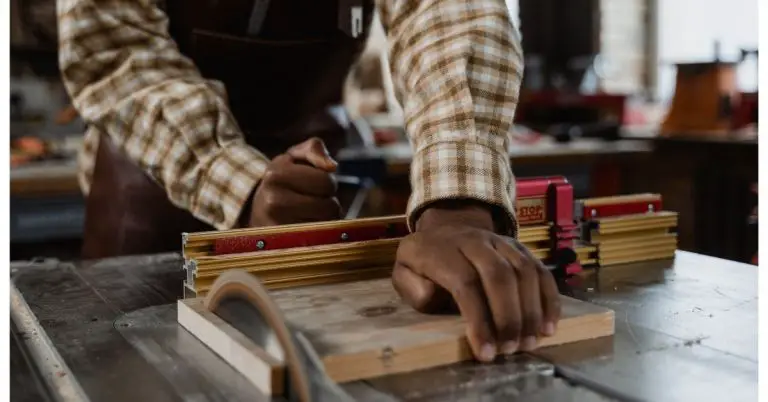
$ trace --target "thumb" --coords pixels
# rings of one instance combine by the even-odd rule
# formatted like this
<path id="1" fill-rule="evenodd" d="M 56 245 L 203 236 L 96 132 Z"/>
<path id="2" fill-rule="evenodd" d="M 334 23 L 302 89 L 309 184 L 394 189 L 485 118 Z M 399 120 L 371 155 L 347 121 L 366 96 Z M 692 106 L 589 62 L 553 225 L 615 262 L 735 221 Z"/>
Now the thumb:
<path id="1" fill-rule="evenodd" d="M 290 148 L 287 153 L 294 161 L 305 162 L 319 169 L 329 172 L 335 172 L 338 164 L 330 155 L 323 141 L 316 137 L 314 137 Z"/>
<path id="2" fill-rule="evenodd" d="M 393 286 L 396 291 L 404 301 L 417 311 L 428 314 L 452 312 L 457 312 L 458 310 L 454 303 L 451 295 L 429 279 L 414 272 L 401 263 L 396 262 L 391 277 Z"/>

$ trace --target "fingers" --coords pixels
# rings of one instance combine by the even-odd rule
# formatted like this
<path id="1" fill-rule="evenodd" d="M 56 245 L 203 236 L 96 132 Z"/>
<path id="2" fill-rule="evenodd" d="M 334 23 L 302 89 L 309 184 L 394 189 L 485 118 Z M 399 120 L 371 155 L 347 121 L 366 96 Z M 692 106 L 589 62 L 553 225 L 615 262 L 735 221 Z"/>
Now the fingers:
<path id="1" fill-rule="evenodd" d="M 488 362 L 493 361 L 498 352 L 491 316 L 482 289 L 481 281 L 476 272 L 472 270 L 468 261 L 456 261 L 460 258 L 457 256 L 454 263 L 464 263 L 467 268 L 462 270 L 460 274 L 450 277 L 443 286 L 447 287 L 457 303 L 461 314 L 467 322 L 467 337 L 474 354 L 478 360 Z"/>
<path id="2" fill-rule="evenodd" d="M 277 169 L 270 169 L 263 179 L 268 185 L 283 188 L 301 194 L 318 197 L 331 197 L 335 196 L 338 188 L 338 184 L 336 180 L 332 175 L 325 171 L 309 166 L 290 163 L 280 164 Z"/>
<path id="3" fill-rule="evenodd" d="M 492 327 L 491 315 L 486 302 L 480 277 L 471 264 L 457 249 L 440 250 L 444 252 L 439 255 L 425 255 L 426 249 L 436 249 L 419 247 L 419 236 L 412 235 L 403 240 L 398 250 L 397 260 L 412 262 L 407 266 L 417 274 L 430 273 L 429 278 L 449 292 L 457 304 L 461 314 L 467 322 L 467 338 L 474 355 L 478 360 L 489 362 L 493 360 L 497 353 L 495 334 Z M 425 265 L 439 263 L 439 267 Z"/>
<path id="4" fill-rule="evenodd" d="M 298 193 L 288 190 L 278 190 L 269 193 L 263 200 L 267 219 L 282 224 L 309 222 L 327 221 L 340 219 L 341 215 L 341 208 L 337 198 L 326 198 L 314 197 Z"/>
<path id="5" fill-rule="evenodd" d="M 485 292 L 491 311 L 496 332 L 496 339 L 500 353 L 511 354 L 517 351 L 522 326 L 521 313 L 521 304 L 517 293 L 522 290 L 518 283 L 516 272 L 510 262 L 488 244 L 484 242 L 476 242 L 462 250 L 465 256 L 471 261 L 481 278 Z"/>
<path id="6" fill-rule="evenodd" d="M 444 288 L 438 285 L 426 275 L 422 264 L 429 262 L 424 259 L 424 253 L 420 252 L 419 236 L 416 234 L 404 237 L 397 250 L 397 254 L 392 275 L 393 286 L 400 296 L 411 306 L 419 312 L 429 313 L 459 312 L 451 294 Z M 422 267 L 419 273 L 410 267 Z"/>
<path id="7" fill-rule="evenodd" d="M 328 172 L 332 172 L 336 171 L 337 163 L 330 155 L 325 145 L 321 139 L 314 137 L 290 148 L 286 153 L 288 155 L 295 161 L 306 162 L 317 168 Z"/>
<path id="8" fill-rule="evenodd" d="M 512 244 L 501 240 L 493 242 L 497 252 L 509 261 L 515 272 L 518 284 L 518 291 L 517 295 L 520 305 L 522 323 L 519 334 L 519 350 L 528 351 L 535 349 L 537 342 L 537 337 L 541 332 L 543 318 L 541 293 L 537 265 L 541 263 L 533 256 L 518 249 Z"/>
<path id="9" fill-rule="evenodd" d="M 541 267 L 537 270 L 539 277 L 539 281 L 541 292 L 541 300 L 543 312 L 543 326 L 541 332 L 548 337 L 554 335 L 556 329 L 557 323 L 560 319 L 561 309 L 560 297 L 556 282 L 551 272 L 545 268 Z"/>
<path id="10" fill-rule="evenodd" d="M 398 249 L 397 258 L 392 277 L 395 288 L 403 299 L 419 311 L 433 312 L 435 300 L 440 293 L 451 296 L 467 323 L 467 336 L 469 345 L 477 359 L 483 361 L 492 361 L 498 352 L 509 354 L 519 350 L 527 351 L 536 348 L 539 335 L 553 335 L 560 316 L 560 297 L 553 276 L 539 260 L 517 242 L 508 242 L 494 235 L 489 237 L 468 235 L 461 243 L 453 243 L 451 235 L 417 232 L 403 239 Z"/>
<path id="11" fill-rule="evenodd" d="M 521 332 L 520 350 L 525 351 L 530 351 L 535 349 L 542 324 L 542 311 L 538 277 L 534 263 L 530 260 L 526 258 L 524 265 L 516 268 L 519 284 L 519 298 L 521 303 L 523 324 Z"/>
<path id="12" fill-rule="evenodd" d="M 450 304 L 450 295 L 430 280 L 412 271 L 405 266 L 396 261 L 392 274 L 393 287 L 404 301 L 414 308 L 415 310 L 426 314 L 439 312 L 446 304 Z M 438 293 L 444 293 L 440 296 Z"/>
<path id="13" fill-rule="evenodd" d="M 309 140 L 291 149 L 288 153 L 280 155 L 273 159 L 254 196 L 253 210 L 251 214 L 251 225 L 272 225 L 337 220 L 341 218 L 341 208 L 335 196 L 338 186 L 336 180 L 329 172 L 329 168 L 335 169 L 335 163 L 328 155 L 321 140 Z M 320 164 L 321 168 L 308 165 L 307 163 Z"/>
<path id="14" fill-rule="evenodd" d="M 556 282 L 552 274 L 543 263 L 536 258 L 527 248 L 518 243 L 515 243 L 517 250 L 531 261 L 533 261 L 539 277 L 539 285 L 543 315 L 543 325 L 541 329 L 541 333 L 547 336 L 553 336 L 555 331 L 557 323 L 560 318 L 561 309 L 560 296 Z"/>

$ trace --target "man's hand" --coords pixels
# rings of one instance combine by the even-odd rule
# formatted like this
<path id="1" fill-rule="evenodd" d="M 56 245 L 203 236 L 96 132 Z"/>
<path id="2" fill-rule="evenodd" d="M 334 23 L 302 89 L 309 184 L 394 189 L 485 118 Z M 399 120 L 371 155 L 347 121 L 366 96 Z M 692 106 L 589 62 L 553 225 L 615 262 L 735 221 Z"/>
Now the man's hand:
<path id="1" fill-rule="evenodd" d="M 330 156 L 322 140 L 314 137 L 291 148 L 285 153 L 274 158 L 268 167 L 253 196 L 247 225 L 252 227 L 332 220 L 341 219 L 341 210 L 339 202 L 336 196 L 337 184 L 331 173 L 335 172 L 337 164 Z"/>
<path id="2" fill-rule="evenodd" d="M 536 347 L 536 336 L 549 336 L 554 333 L 560 314 L 559 294 L 553 277 L 541 262 L 516 241 L 496 234 L 490 209 L 477 203 L 456 201 L 437 203 L 425 210 L 418 219 L 415 232 L 401 240 L 392 277 L 395 288 L 404 300 L 420 312 L 435 313 L 455 304 L 468 324 L 467 336 L 475 357 L 483 361 L 492 361 L 498 353 L 509 354 L 519 350 L 530 350 Z"/>

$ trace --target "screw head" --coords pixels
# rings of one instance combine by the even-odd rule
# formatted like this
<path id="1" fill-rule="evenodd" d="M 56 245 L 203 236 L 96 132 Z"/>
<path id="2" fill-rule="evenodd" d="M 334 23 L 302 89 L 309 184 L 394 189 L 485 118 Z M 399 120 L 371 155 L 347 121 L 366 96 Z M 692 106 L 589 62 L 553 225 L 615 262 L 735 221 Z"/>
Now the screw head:
<path id="1" fill-rule="evenodd" d="M 348 233 L 344 232 L 345 233 L 342 233 L 340 237 L 342 241 L 345 241 L 349 239 L 349 237 Z"/>
<path id="2" fill-rule="evenodd" d="M 597 212 L 596 209 L 592 209 L 591 212 L 590 211 L 592 217 L 596 217 L 597 216 Z"/>
<path id="3" fill-rule="evenodd" d="M 648 204 L 648 212 L 654 212 L 655 209 L 653 204 Z"/>
<path id="4" fill-rule="evenodd" d="M 265 245 L 266 245 L 264 241 L 263 240 L 259 240 L 256 244 L 257 248 L 260 249 L 264 249 Z"/>

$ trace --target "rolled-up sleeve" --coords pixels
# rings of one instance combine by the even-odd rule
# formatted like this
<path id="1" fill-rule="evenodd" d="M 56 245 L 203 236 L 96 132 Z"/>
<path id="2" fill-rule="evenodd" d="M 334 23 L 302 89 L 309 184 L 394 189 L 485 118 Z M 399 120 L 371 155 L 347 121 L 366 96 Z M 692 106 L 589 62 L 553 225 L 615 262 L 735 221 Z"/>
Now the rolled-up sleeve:
<path id="1" fill-rule="evenodd" d="M 512 128 L 522 78 L 523 60 L 518 29 L 511 22 L 504 0 L 425 0 L 421 1 L 379 0 L 379 11 L 390 42 L 389 60 L 396 93 L 403 107 L 406 123 L 406 130 L 414 150 L 411 174 L 412 193 L 408 207 L 409 224 L 413 227 L 414 221 L 423 208 L 436 201 L 447 199 L 473 199 L 497 206 L 505 212 L 506 224 L 511 232 L 516 232 L 515 200 L 515 182 L 509 159 L 509 134 Z"/>
<path id="2" fill-rule="evenodd" d="M 227 229 L 235 226 L 241 211 L 253 189 L 265 171 L 268 161 L 262 153 L 246 144 L 241 131 L 228 108 L 226 91 L 221 83 L 204 79 L 191 61 L 182 55 L 168 33 L 168 19 L 152 0 L 116 1 L 74 0 L 58 0 L 57 5 L 59 28 L 59 59 L 64 83 L 79 113 L 92 129 L 107 133 L 115 144 L 165 190 L 171 202 L 219 229 Z"/>

